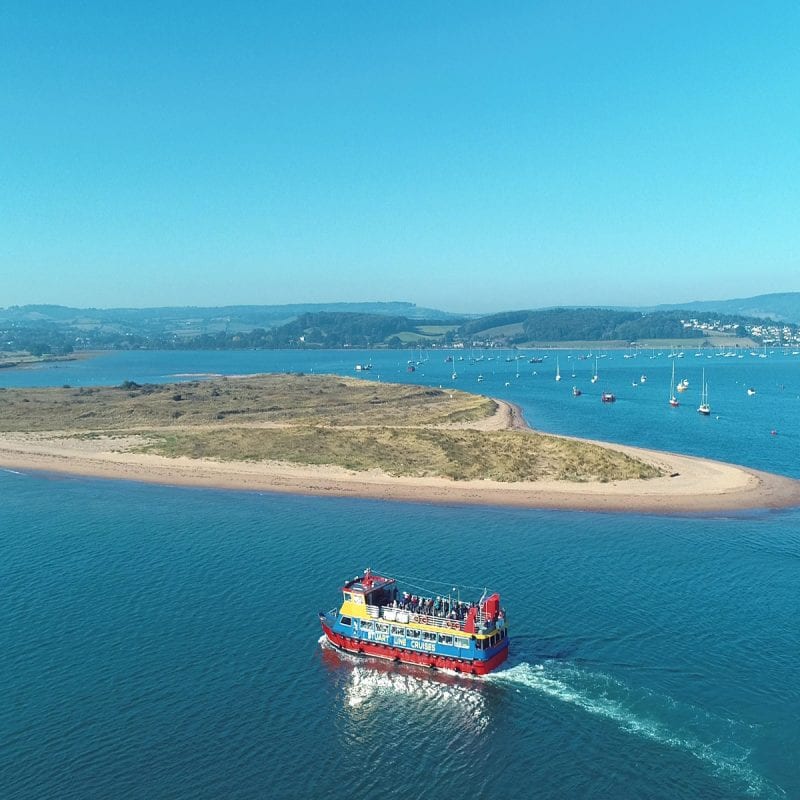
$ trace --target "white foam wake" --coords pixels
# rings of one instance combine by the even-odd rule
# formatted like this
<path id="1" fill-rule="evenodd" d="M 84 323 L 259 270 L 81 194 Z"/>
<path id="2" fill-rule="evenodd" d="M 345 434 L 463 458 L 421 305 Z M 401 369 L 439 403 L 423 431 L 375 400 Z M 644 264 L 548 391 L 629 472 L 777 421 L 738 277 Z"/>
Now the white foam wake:
<path id="1" fill-rule="evenodd" d="M 634 690 L 608 675 L 589 671 L 561 662 L 546 662 L 540 665 L 524 663 L 490 674 L 486 679 L 491 682 L 521 685 L 580 708 L 588 713 L 603 717 L 616 723 L 622 730 L 689 753 L 710 767 L 714 774 L 744 785 L 748 793 L 754 796 L 772 798 L 784 797 L 786 792 L 772 784 L 754 770 L 749 762 L 750 748 L 738 742 L 748 728 L 745 724 L 721 718 L 701 709 L 646 690 Z"/>
<path id="2" fill-rule="evenodd" d="M 399 699 L 405 702 L 418 703 L 424 708 L 428 716 L 438 713 L 449 717 L 452 725 L 456 716 L 460 727 L 480 731 L 488 724 L 484 695 L 475 688 L 481 683 L 470 677 L 444 671 L 427 672 L 425 668 L 395 664 L 391 662 L 361 657 L 337 651 L 339 659 L 352 665 L 345 687 L 345 704 L 350 708 L 368 711 L 371 703 L 383 699 Z M 322 647 L 334 649 L 323 634 L 319 640 Z"/>

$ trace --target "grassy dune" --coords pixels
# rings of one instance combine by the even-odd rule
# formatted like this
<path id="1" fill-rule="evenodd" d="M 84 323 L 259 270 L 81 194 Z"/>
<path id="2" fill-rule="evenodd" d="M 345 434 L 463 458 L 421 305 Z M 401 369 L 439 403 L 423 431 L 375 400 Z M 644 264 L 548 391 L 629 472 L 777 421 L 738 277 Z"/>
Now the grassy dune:
<path id="1" fill-rule="evenodd" d="M 127 430 L 156 426 L 178 425 L 183 426 L 274 423 L 301 423 L 323 425 L 429 425 L 482 419 L 493 414 L 497 406 L 491 399 L 462 392 L 415 386 L 388 384 L 332 376 L 264 375 L 173 384 L 152 384 L 140 386 L 129 382 L 118 387 L 23 389 L 0 390 L 0 431 L 97 430 Z"/>
<path id="2" fill-rule="evenodd" d="M 519 431 L 443 430 L 439 429 L 374 427 L 347 429 L 301 425 L 282 429 L 229 428 L 217 431 L 161 433 L 153 436 L 144 451 L 169 456 L 256 461 L 273 460 L 304 464 L 335 465 L 356 471 L 377 469 L 394 476 L 442 476 L 457 480 L 488 479 L 506 482 L 543 479 L 552 479 L 582 482 L 595 480 L 604 481 L 654 477 L 660 474 L 656 469 L 621 453 L 585 443 Z"/>
<path id="3" fill-rule="evenodd" d="M 659 470 L 622 453 L 590 444 L 526 431 L 436 427 L 455 422 L 478 424 L 495 413 L 498 405 L 490 399 L 457 391 L 369 382 L 330 376 L 274 375 L 155 386 L 125 385 L 117 388 L 0 390 L 0 431 L 29 432 L 59 431 L 83 438 L 111 436 L 128 439 L 120 447 L 172 457 L 207 458 L 224 461 L 279 461 L 297 464 L 334 465 L 357 471 L 377 469 L 394 476 L 441 476 L 457 480 L 486 479 L 508 482 L 525 480 L 608 481 L 659 476 Z"/>

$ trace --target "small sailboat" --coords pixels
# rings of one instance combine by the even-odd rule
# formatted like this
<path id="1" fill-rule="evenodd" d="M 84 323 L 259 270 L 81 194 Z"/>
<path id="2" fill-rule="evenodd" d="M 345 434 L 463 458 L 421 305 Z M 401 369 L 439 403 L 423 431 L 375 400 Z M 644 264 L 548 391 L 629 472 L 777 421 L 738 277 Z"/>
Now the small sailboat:
<path id="1" fill-rule="evenodd" d="M 576 397 L 581 396 L 582 392 L 577 386 L 573 386 L 572 389 L 572 393 L 574 397 Z"/>
<path id="2" fill-rule="evenodd" d="M 672 374 L 670 388 L 670 392 L 669 403 L 671 407 L 679 407 L 679 402 L 676 396 L 675 389 L 675 364 L 673 359 L 672 366 Z"/>
<path id="3" fill-rule="evenodd" d="M 747 394 L 748 396 L 752 396 L 756 394 L 756 392 L 755 388 L 751 387 L 750 386 L 747 390 Z"/>
<path id="4" fill-rule="evenodd" d="M 560 381 L 561 379 L 559 360 L 557 356 L 557 363 L 555 379 L 556 381 Z"/>
<path id="5" fill-rule="evenodd" d="M 594 372 L 591 378 L 591 383 L 595 383 L 597 382 L 599 378 L 598 371 L 598 361 L 596 356 L 595 359 L 595 367 Z"/>
<path id="6" fill-rule="evenodd" d="M 710 415 L 711 409 L 708 400 L 708 386 L 705 380 L 704 369 L 703 372 L 701 394 L 701 401 L 697 411 L 703 415 Z"/>
<path id="7" fill-rule="evenodd" d="M 601 395 L 601 402 L 606 403 L 612 403 L 616 401 L 616 397 L 613 393 L 604 391 Z"/>

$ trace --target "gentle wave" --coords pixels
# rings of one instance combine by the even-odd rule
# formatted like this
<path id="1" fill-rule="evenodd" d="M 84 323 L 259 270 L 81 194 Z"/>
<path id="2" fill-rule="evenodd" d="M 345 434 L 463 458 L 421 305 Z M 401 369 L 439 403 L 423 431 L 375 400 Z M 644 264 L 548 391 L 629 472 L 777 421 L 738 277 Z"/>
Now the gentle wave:
<path id="1" fill-rule="evenodd" d="M 622 730 L 689 753 L 712 768 L 715 775 L 743 784 L 748 794 L 768 798 L 785 798 L 785 791 L 771 783 L 750 766 L 748 760 L 752 748 L 737 742 L 746 734 L 747 726 L 743 723 L 721 718 L 701 709 L 643 689 L 635 690 L 606 674 L 583 670 L 573 665 L 554 662 L 538 664 L 522 663 L 488 675 L 486 681 L 522 685 L 615 722 Z M 636 710 L 644 706 L 652 711 L 646 713 Z"/>

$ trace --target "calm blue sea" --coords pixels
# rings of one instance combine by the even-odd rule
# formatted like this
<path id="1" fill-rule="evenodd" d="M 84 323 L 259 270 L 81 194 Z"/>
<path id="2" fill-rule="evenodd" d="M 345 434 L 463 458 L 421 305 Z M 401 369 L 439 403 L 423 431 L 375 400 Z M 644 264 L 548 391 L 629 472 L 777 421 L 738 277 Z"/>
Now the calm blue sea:
<path id="1" fill-rule="evenodd" d="M 0 471 L 0 795 L 4 798 L 341 798 L 371 794 L 392 798 L 498 797 L 677 798 L 800 797 L 800 679 L 800 509 L 695 518 L 449 507 L 173 488 Z M 554 382 L 555 353 L 541 363 L 489 361 L 445 364 L 442 354 L 250 352 L 246 353 L 129 353 L 0 374 L 0 386 L 67 385 L 176 380 L 207 373 L 237 374 L 281 370 L 352 373 L 355 362 L 374 363 L 364 379 L 456 386 L 514 400 L 535 428 L 711 456 L 799 477 L 800 357 L 775 352 L 765 359 L 685 356 L 676 362 L 677 377 L 690 380 L 679 410 L 667 406 L 672 361 L 655 353 L 624 360 L 618 351 L 599 361 L 599 382 L 588 381 L 594 363 L 559 354 L 562 382 Z M 337 604 L 340 582 L 367 566 L 420 580 L 439 579 L 501 590 L 513 630 L 509 666 L 486 679 L 469 679 L 356 661 L 321 646 L 316 611 Z M 709 384 L 711 418 L 696 414 L 703 367 Z M 618 394 L 613 407 L 599 403 L 602 389 Z M 424 362 L 410 375 L 405 361 L 412 356 Z M 573 383 L 585 391 L 573 399 Z"/>

